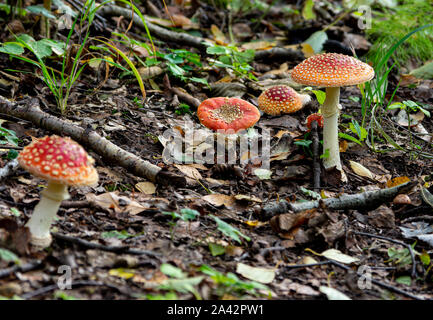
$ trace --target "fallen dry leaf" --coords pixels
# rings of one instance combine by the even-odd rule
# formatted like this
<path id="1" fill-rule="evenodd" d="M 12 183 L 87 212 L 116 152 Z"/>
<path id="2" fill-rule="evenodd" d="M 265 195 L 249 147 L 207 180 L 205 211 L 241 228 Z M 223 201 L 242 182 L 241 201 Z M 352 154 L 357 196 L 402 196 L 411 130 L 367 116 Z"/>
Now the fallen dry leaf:
<path id="1" fill-rule="evenodd" d="M 193 166 L 189 165 L 185 165 L 175 164 L 174 166 L 178 169 L 186 176 L 194 180 L 203 179 L 203 178 L 199 171 Z"/>
<path id="2" fill-rule="evenodd" d="M 135 185 L 135 186 L 139 191 L 145 194 L 154 194 L 156 190 L 156 186 L 151 182 L 140 182 Z"/>
<path id="3" fill-rule="evenodd" d="M 201 198 L 215 206 L 219 207 L 223 205 L 224 205 L 229 208 L 233 206 L 236 200 L 234 196 L 225 195 L 223 194 L 216 193 L 208 195 L 207 195 Z"/>
<path id="4" fill-rule="evenodd" d="M 372 172 L 368 169 L 362 165 L 354 161 L 350 160 L 349 161 L 350 165 L 355 174 L 359 175 L 360 176 L 367 177 L 371 179 L 374 179 L 374 176 Z"/>

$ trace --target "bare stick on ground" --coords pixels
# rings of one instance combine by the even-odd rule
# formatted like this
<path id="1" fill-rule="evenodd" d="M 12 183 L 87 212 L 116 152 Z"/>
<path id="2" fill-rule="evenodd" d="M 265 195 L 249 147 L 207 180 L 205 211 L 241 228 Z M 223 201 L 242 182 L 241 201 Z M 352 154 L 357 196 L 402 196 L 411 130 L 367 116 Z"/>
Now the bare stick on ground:
<path id="1" fill-rule="evenodd" d="M 401 241 L 386 237 L 369 233 L 359 232 L 354 231 L 353 234 L 370 237 L 388 241 L 391 242 L 401 245 L 405 247 L 409 250 L 411 256 L 412 264 L 412 268 L 411 275 L 412 277 L 416 277 L 416 264 L 415 255 L 411 245 L 405 243 Z"/>
<path id="2" fill-rule="evenodd" d="M 20 272 L 23 273 L 34 270 L 39 267 L 42 263 L 43 262 L 39 260 L 35 260 L 21 265 L 15 265 L 11 267 L 3 269 L 0 269 L 0 278 L 2 278 L 7 277 L 16 272 Z"/>
<path id="3" fill-rule="evenodd" d="M 321 171 L 320 167 L 319 146 L 318 125 L 317 121 L 312 121 L 311 126 L 312 142 L 313 164 L 313 187 L 314 191 L 318 191 L 320 188 L 320 177 Z"/>
<path id="4" fill-rule="evenodd" d="M 52 233 L 52 236 L 56 239 L 73 243 L 86 248 L 99 250 L 111 252 L 122 253 L 136 255 L 145 255 L 155 257 L 159 257 L 160 255 L 159 253 L 148 250 L 141 250 L 133 248 L 126 246 L 108 246 L 88 241 L 78 238 L 62 234 L 56 233 Z"/>
<path id="5" fill-rule="evenodd" d="M 331 198 L 313 201 L 309 201 L 296 203 L 290 203 L 284 200 L 277 202 L 273 202 L 264 206 L 261 213 L 261 219 L 266 220 L 270 219 L 274 215 L 290 212 L 288 211 L 297 212 L 318 208 L 322 205 L 327 208 L 335 210 L 356 209 L 373 209 L 386 202 L 392 201 L 398 194 L 406 193 L 412 189 L 416 184 L 416 182 L 408 182 L 403 184 L 402 184 L 395 187 L 372 191 L 369 191 L 357 194 L 350 195 L 344 194 L 336 198 Z"/>
<path id="6" fill-rule="evenodd" d="M 30 121 L 37 126 L 61 135 L 67 135 L 76 141 L 99 154 L 105 161 L 114 163 L 125 168 L 132 173 L 138 176 L 146 178 L 154 182 L 165 184 L 185 184 L 185 178 L 162 170 L 161 168 L 129 152 L 122 149 L 106 139 L 102 137 L 94 131 L 82 128 L 73 124 L 50 115 L 42 111 L 39 107 L 39 103 L 38 99 L 31 99 L 23 102 L 23 105 L 11 102 L 0 96 L 0 112 L 22 119 Z"/>

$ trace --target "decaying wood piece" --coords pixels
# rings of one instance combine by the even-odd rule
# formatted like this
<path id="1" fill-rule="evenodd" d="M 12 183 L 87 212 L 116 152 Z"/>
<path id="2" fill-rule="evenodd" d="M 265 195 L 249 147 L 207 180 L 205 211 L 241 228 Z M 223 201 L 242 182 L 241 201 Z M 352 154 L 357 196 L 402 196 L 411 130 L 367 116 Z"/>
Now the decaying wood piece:
<path id="1" fill-rule="evenodd" d="M 318 125 L 317 121 L 312 121 L 311 126 L 312 142 L 313 164 L 313 190 L 317 192 L 320 188 L 320 178 L 321 170 L 320 165 L 319 146 Z"/>
<path id="2" fill-rule="evenodd" d="M 277 202 L 273 202 L 264 206 L 262 209 L 260 218 L 263 220 L 269 220 L 272 216 L 288 212 L 298 212 L 315 208 L 323 207 L 335 210 L 354 209 L 373 209 L 386 202 L 392 201 L 395 196 L 399 194 L 406 193 L 412 189 L 416 184 L 416 182 L 408 182 L 391 188 L 389 188 L 371 191 L 351 195 L 343 194 L 338 197 L 319 200 L 294 203 L 290 203 L 284 200 Z"/>
<path id="3" fill-rule="evenodd" d="M 27 120 L 40 127 L 61 135 L 67 135 L 76 141 L 94 151 L 102 157 L 105 161 L 110 162 L 123 167 L 132 173 L 138 176 L 143 177 L 152 181 L 164 184 L 185 184 L 185 178 L 164 171 L 159 167 L 129 152 L 122 149 L 106 139 L 102 137 L 96 132 L 88 128 L 84 129 L 76 125 L 60 119 L 46 113 L 40 110 L 38 98 L 29 99 L 19 104 L 11 102 L 0 96 L 0 112 L 22 119 Z"/>
<path id="4" fill-rule="evenodd" d="M 301 51 L 302 50 L 296 51 L 291 49 L 285 48 L 276 47 L 268 50 L 261 50 L 256 52 L 255 55 L 255 60 L 276 59 L 278 60 L 281 59 L 289 61 L 299 61 L 304 59 L 304 57 Z"/>

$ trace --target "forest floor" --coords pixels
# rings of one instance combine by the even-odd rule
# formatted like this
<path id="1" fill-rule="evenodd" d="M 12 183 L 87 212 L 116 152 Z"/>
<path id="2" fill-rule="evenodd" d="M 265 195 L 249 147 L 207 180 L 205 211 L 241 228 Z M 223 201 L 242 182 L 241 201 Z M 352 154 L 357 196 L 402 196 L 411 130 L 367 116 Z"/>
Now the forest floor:
<path id="1" fill-rule="evenodd" d="M 332 288 L 352 299 L 433 299 L 431 224 L 433 220 L 429 179 L 433 162 L 428 158 L 401 150 L 374 152 L 364 141 L 360 144 L 340 139 L 341 158 L 348 182 L 340 183 L 322 169 L 321 188 L 313 193 L 313 160 L 308 148 L 294 142 L 308 139 L 305 118 L 321 107 L 312 93 L 312 102 L 295 114 L 276 116 L 263 115 L 254 128 L 269 129 L 271 136 L 270 178 L 255 174 L 257 163 L 228 165 L 220 164 L 176 164 L 164 162 L 164 132 L 174 128 L 184 134 L 188 129 L 203 130 L 191 102 L 223 94 L 215 93 L 215 83 L 225 83 L 223 93 L 241 87 L 243 98 L 256 105 L 260 90 L 249 84 L 257 81 L 237 77 L 225 69 L 207 65 L 192 74 L 206 78 L 212 89 L 198 82 L 180 80 L 161 65 L 161 73 L 145 79 L 146 99 L 142 102 L 140 90 L 133 76 L 121 77 L 118 69 L 101 65 L 97 70 L 87 66 L 75 86 L 63 115 L 57 109 L 55 99 L 41 78 L 42 73 L 22 61 L 0 53 L 1 84 L 0 95 L 14 103 L 36 97 L 41 111 L 73 124 L 89 128 L 119 147 L 175 175 L 186 177 L 184 181 L 151 181 L 134 173 L 90 149 L 89 153 L 95 160 L 100 179 L 97 186 L 69 188 L 71 199 L 63 203 L 53 226 L 53 244 L 42 251 L 34 251 L 28 242 L 28 231 L 23 227 L 38 201 L 45 182 L 17 167 L 0 181 L 0 296 L 9 298 L 40 299 L 325 299 L 336 294 L 325 290 Z M 266 38 L 269 42 L 277 37 L 295 53 L 290 57 L 256 59 L 250 63 L 260 86 L 278 83 L 290 83 L 290 70 L 306 57 L 300 43 L 331 21 L 321 18 L 311 22 L 296 22 L 298 39 L 292 38 L 288 25 L 270 24 L 282 16 L 272 10 L 257 25 L 251 18 L 261 18 L 260 10 L 233 21 L 237 41 L 247 43 Z M 315 196 L 335 198 L 341 195 L 381 190 L 408 181 L 413 182 L 413 188 L 393 200 L 387 200 L 370 208 L 335 210 L 323 207 L 297 213 L 285 212 L 271 218 L 263 216 L 263 209 L 267 204 L 283 199 L 288 201 L 313 200 Z M 214 9 L 200 1 L 197 7 L 168 6 L 172 15 L 191 17 L 197 12 L 203 13 L 193 30 L 201 30 L 203 37 L 213 39 L 224 36 L 227 11 Z M 35 137 L 61 133 L 39 126 L 25 117 L 7 115 L 2 110 L 0 126 L 14 131 L 19 140 L 19 147 L 25 147 Z M 426 154 L 433 154 L 433 146 L 395 121 L 397 109 L 381 119 L 383 128 L 401 146 L 415 141 Z M 341 130 L 346 130 L 353 118 L 361 123 L 361 92 L 357 86 L 341 88 Z M 327 31 L 329 38 L 347 47 L 348 34 L 357 38 L 355 48 L 359 56 L 368 51 L 367 41 L 347 16 Z M 420 79 L 415 86 L 402 86 L 396 90 L 394 101 L 416 101 L 428 106 L 433 104 L 433 81 Z M 205 66 L 206 51 L 177 42 L 157 40 L 159 35 L 153 34 L 156 47 L 167 54 L 166 47 L 199 53 Z M 106 16 L 105 36 L 126 32 L 130 21 L 127 17 Z M 402 75 L 394 71 L 389 78 L 388 92 L 392 93 Z M 134 57 L 125 45 L 117 43 L 119 48 L 133 57 L 147 58 L 149 53 L 136 49 Z M 38 33 L 31 26 L 36 18 L 31 17 L 21 23 L 26 32 Z M 433 132 L 432 120 L 425 115 L 421 121 L 427 133 Z M 142 40 L 141 29 L 133 24 L 128 36 Z M 185 222 L 177 217 L 191 213 L 187 208 L 197 211 L 200 215 Z M 0 168 L 7 165 L 9 149 L 1 149 Z M 69 269 L 72 282 L 72 289 L 62 288 Z M 382 138 L 375 146 L 381 150 L 390 146 Z M 164 9 L 156 6 L 161 18 L 168 18 Z M 169 87 L 185 89 L 184 95 L 179 95 Z M 350 161 L 363 165 L 362 171 L 354 169 Z M 218 25 L 221 32 L 211 31 L 211 25 Z M 1 41 L 7 42 L 9 35 L 3 35 Z M 228 224 L 219 225 L 216 217 Z M 92 29 L 91 37 L 99 31 Z"/>

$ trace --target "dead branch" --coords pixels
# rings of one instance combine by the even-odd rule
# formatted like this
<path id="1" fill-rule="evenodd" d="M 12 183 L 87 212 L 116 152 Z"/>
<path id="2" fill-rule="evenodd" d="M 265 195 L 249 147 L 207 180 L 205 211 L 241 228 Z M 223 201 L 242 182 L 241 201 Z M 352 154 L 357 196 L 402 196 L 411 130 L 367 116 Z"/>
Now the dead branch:
<path id="1" fill-rule="evenodd" d="M 354 231 L 351 233 L 358 235 L 375 238 L 388 241 L 394 243 L 401 245 L 405 247 L 409 250 L 411 256 L 412 264 L 412 268 L 411 275 L 414 279 L 416 276 L 416 264 L 415 255 L 411 245 L 405 243 L 401 241 L 393 239 L 388 237 L 372 234 L 371 233 L 359 232 Z"/>
<path id="2" fill-rule="evenodd" d="M 136 255 L 145 255 L 150 256 L 158 258 L 160 254 L 156 252 L 148 250 L 142 250 L 131 248 L 128 246 L 109 246 L 84 240 L 79 238 L 74 237 L 58 233 L 52 233 L 52 236 L 56 239 L 73 243 L 86 248 L 91 249 L 95 249 L 109 252 L 122 253 Z"/>
<path id="3" fill-rule="evenodd" d="M 269 59 L 278 60 L 295 61 L 299 61 L 304 59 L 304 57 L 301 51 L 297 51 L 289 49 L 277 47 L 267 50 L 261 50 L 256 52 L 255 55 L 255 60 L 262 60 Z"/>
<path id="4" fill-rule="evenodd" d="M 206 50 L 205 39 L 203 38 L 192 36 L 186 33 L 182 33 L 171 31 L 156 25 L 152 23 L 145 19 L 146 25 L 150 33 L 154 36 L 163 40 L 177 43 L 181 43 L 182 45 L 189 46 L 202 50 Z M 108 5 L 108 4 L 101 7 L 98 12 L 104 16 L 122 16 L 129 19 L 133 18 L 134 23 L 141 28 L 145 29 L 145 25 L 141 19 L 137 14 L 132 15 L 132 10 L 127 8 L 123 8 L 115 5 Z"/>
<path id="5" fill-rule="evenodd" d="M 31 271 L 39 267 L 42 263 L 43 262 L 39 260 L 35 260 L 21 265 L 15 265 L 11 267 L 3 269 L 0 269 L 0 278 L 3 278 L 8 276 L 16 272 L 22 272 L 22 273 L 26 272 Z"/>
<path id="6" fill-rule="evenodd" d="M 70 284 L 71 288 L 76 288 L 86 286 L 107 287 L 111 289 L 113 289 L 123 294 L 125 294 L 129 296 L 133 296 L 128 292 L 111 284 L 100 282 L 94 281 L 90 281 L 80 280 L 78 281 L 74 281 Z M 51 285 L 44 287 L 38 289 L 21 295 L 21 298 L 26 299 L 30 299 L 39 296 L 47 294 L 53 291 L 55 291 L 59 289 L 59 285 L 57 284 L 53 284 L 55 285 Z"/>
<path id="7" fill-rule="evenodd" d="M 42 111 L 39 107 L 39 101 L 35 98 L 26 100 L 19 104 L 11 102 L 0 96 L 0 112 L 22 119 L 30 121 L 37 126 L 61 135 L 67 135 L 83 145 L 93 150 L 101 156 L 105 161 L 110 162 L 123 167 L 135 175 L 146 178 L 154 182 L 158 182 L 164 184 L 172 183 L 185 185 L 185 178 L 164 171 L 159 167 L 129 152 L 124 150 L 101 136 L 90 128 L 85 129 L 64 120 L 59 119 Z"/>
<path id="8" fill-rule="evenodd" d="M 313 164 L 313 187 L 314 191 L 319 191 L 320 187 L 320 178 L 321 170 L 320 166 L 319 147 L 318 125 L 317 121 L 312 121 L 311 126 L 312 142 Z"/>
<path id="9" fill-rule="evenodd" d="M 319 262 L 316 263 L 308 264 L 288 265 L 284 266 L 285 269 L 304 268 L 317 266 L 322 265 L 329 265 L 331 264 L 341 268 L 347 271 L 351 271 L 352 270 L 350 266 L 347 266 L 335 261 L 331 260 L 328 260 Z M 400 294 L 411 298 L 417 300 L 424 300 L 424 298 L 412 294 L 401 289 L 386 283 L 380 281 L 373 278 L 371 278 L 371 282 L 379 286 L 390 290 Z M 360 271 L 355 272 L 361 277 L 363 275 Z"/>
<path id="10" fill-rule="evenodd" d="M 200 105 L 200 101 L 196 98 L 191 95 L 183 89 L 181 88 L 175 87 L 171 87 L 170 89 L 172 93 L 176 94 L 178 97 L 189 105 L 190 105 L 196 108 Z"/>
<path id="11" fill-rule="evenodd" d="M 336 198 L 332 198 L 310 201 L 294 203 L 290 203 L 284 200 L 270 203 L 263 207 L 260 218 L 264 220 L 268 220 L 273 216 L 291 211 L 296 212 L 318 208 L 322 206 L 334 210 L 357 209 L 372 209 L 377 207 L 386 202 L 392 201 L 395 196 L 399 194 L 406 193 L 412 189 L 416 184 L 416 182 L 408 182 L 395 187 L 372 191 L 369 191 L 353 195 L 343 194 Z"/>

